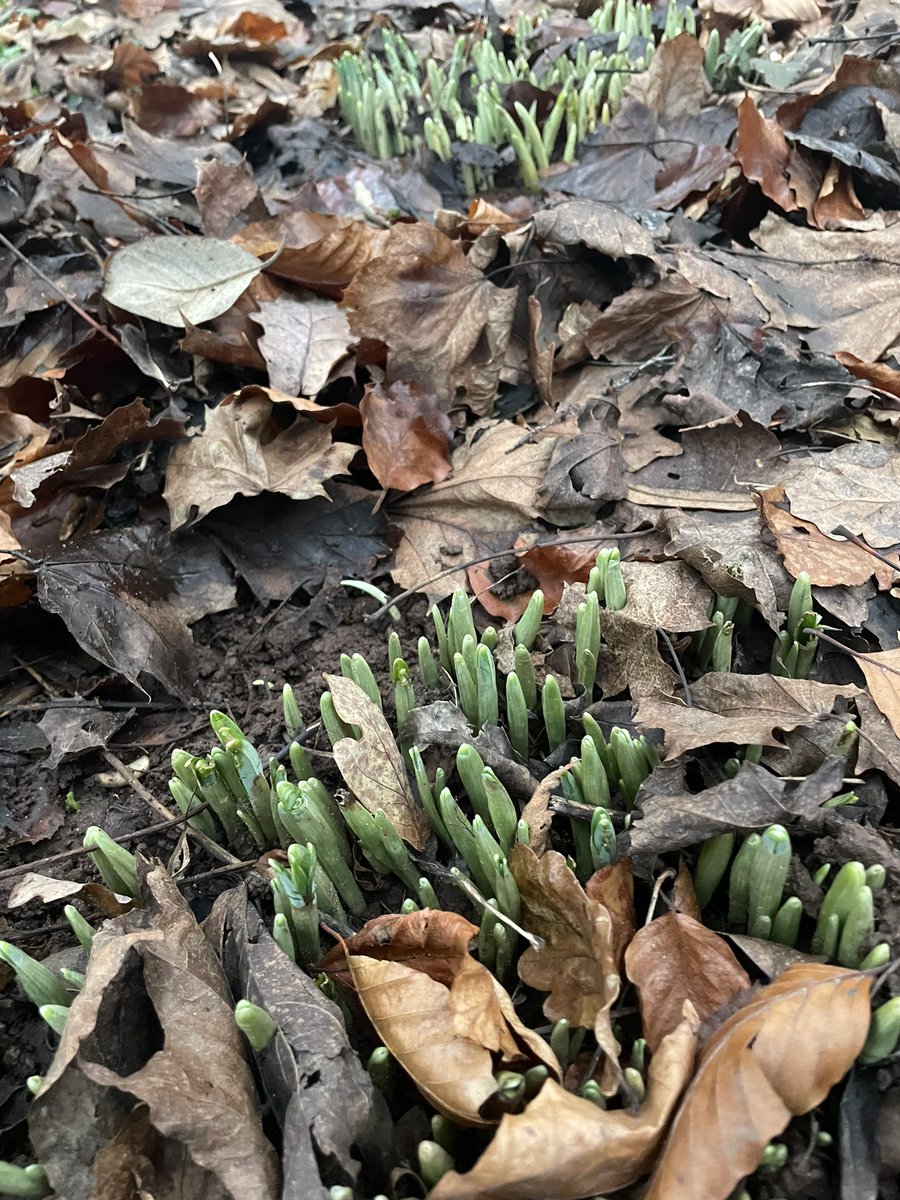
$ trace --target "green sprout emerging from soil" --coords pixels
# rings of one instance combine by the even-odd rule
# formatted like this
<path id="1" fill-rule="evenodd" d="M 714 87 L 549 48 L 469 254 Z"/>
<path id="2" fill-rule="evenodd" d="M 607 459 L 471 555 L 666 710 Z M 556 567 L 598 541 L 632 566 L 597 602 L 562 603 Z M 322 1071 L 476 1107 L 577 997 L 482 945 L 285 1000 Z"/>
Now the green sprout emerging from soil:
<path id="1" fill-rule="evenodd" d="M 594 34 L 589 40 L 578 40 L 570 54 L 540 53 L 531 18 L 520 12 L 513 36 L 501 47 L 485 37 L 459 36 L 449 61 L 441 65 L 430 57 L 423 62 L 402 35 L 383 28 L 379 53 L 368 48 L 358 53 L 345 52 L 337 62 L 340 110 L 358 143 L 372 156 L 386 160 L 427 146 L 441 161 L 458 163 L 463 186 L 470 195 L 494 186 L 496 170 L 513 159 L 525 188 L 538 191 L 541 172 L 553 162 L 573 163 L 579 144 L 610 120 L 620 107 L 631 75 L 647 69 L 659 44 L 684 34 L 697 36 L 694 9 L 670 0 L 662 28 L 655 27 L 653 4 L 625 0 L 608 0 L 587 18 Z M 729 38 L 722 50 L 717 32 L 708 37 L 704 63 L 711 84 L 725 89 L 749 70 L 749 61 L 760 42 L 764 27 L 755 21 Z"/>

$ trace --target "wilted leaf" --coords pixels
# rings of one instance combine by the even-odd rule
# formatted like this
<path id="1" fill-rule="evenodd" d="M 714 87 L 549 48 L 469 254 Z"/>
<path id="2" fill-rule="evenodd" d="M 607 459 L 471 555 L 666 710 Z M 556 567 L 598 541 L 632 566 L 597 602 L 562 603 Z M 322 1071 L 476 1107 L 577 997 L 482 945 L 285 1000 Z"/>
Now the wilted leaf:
<path id="1" fill-rule="evenodd" d="M 792 1116 L 805 1113 L 819 1104 L 852 1065 L 865 1040 L 869 1028 L 871 977 L 823 964 L 790 967 L 775 982 L 762 989 L 715 1033 L 702 1052 L 697 1072 L 678 1111 L 646 1195 L 646 1200 L 725 1200 L 738 1180 L 754 1171 L 764 1146 L 786 1127 Z"/>
<path id="2" fill-rule="evenodd" d="M 620 992 L 620 980 L 616 958 L 616 944 L 610 914 L 598 901 L 589 899 L 561 854 L 550 850 L 539 858 L 529 847 L 516 843 L 510 856 L 510 868 L 521 893 L 523 921 L 527 928 L 545 940 L 544 949 L 527 948 L 519 959 L 518 972 L 525 984 L 549 993 L 543 1004 L 543 1012 L 552 1022 L 565 1017 L 572 1025 L 594 1030 L 598 1044 L 615 1067 L 619 1048 L 612 1030 L 610 1011 Z"/>
<path id="3" fill-rule="evenodd" d="M 750 981 L 724 940 L 697 920 L 680 913 L 669 913 L 652 921 L 637 931 L 626 951 L 625 960 L 628 977 L 638 990 L 643 1034 L 652 1050 L 657 1050 L 663 1039 L 681 1024 L 685 1001 L 690 1001 L 701 1020 L 705 1020 L 740 991 L 750 987 Z"/>
<path id="4" fill-rule="evenodd" d="M 60 1194 L 71 1200 L 93 1198 L 115 1159 L 124 1181 L 144 1176 L 150 1160 L 159 1174 L 154 1191 L 180 1198 L 272 1200 L 279 1194 L 277 1157 L 261 1126 L 256 1090 L 233 1015 L 233 1001 L 217 959 L 172 878 L 160 867 L 146 875 L 147 904 L 95 936 L 84 988 L 74 999 L 56 1055 L 29 1110 L 29 1129 L 35 1152 Z M 140 1105 L 144 1113 L 135 1129 L 132 1113 Z"/>
<path id="5" fill-rule="evenodd" d="M 519 1021 L 507 993 L 486 969 L 469 956 L 467 947 L 479 930 L 459 915 L 442 911 L 425 911 L 403 916 L 387 916 L 368 922 L 362 931 L 328 953 L 322 964 L 332 975 L 347 965 L 354 987 L 378 1035 L 426 1098 L 441 1112 L 462 1124 L 479 1126 L 495 1123 L 481 1115 L 480 1109 L 496 1090 L 494 1055 L 505 1065 L 517 1069 L 543 1062 L 558 1079 L 560 1068 L 548 1045 Z"/>
<path id="6" fill-rule="evenodd" d="M 142 671 L 148 673 L 181 698 L 191 698 L 197 682 L 193 645 L 181 594 L 194 583 L 194 570 L 188 553 L 180 552 L 168 536 L 146 525 L 75 537 L 40 564 L 37 573 L 39 598 L 44 608 L 59 615 L 85 651 L 136 684 Z"/>
<path id="7" fill-rule="evenodd" d="M 325 385 L 334 367 L 345 357 L 352 340 L 345 313 L 333 301 L 317 297 L 302 299 L 284 295 L 272 301 L 261 303 L 253 319 L 264 328 L 264 335 L 258 339 L 258 346 L 267 364 L 270 386 L 291 395 L 315 396 Z"/>
<path id="8" fill-rule="evenodd" d="M 539 516 L 536 498 L 552 451 L 553 439 L 523 442 L 520 430 L 510 422 L 491 423 L 479 422 L 469 430 L 466 440 L 452 455 L 453 475 L 426 491 L 391 505 L 389 511 L 405 532 L 396 552 L 392 576 L 400 587 L 417 587 L 456 561 L 463 562 L 494 550 L 494 539 L 508 537 L 507 546 L 522 532 L 523 522 Z M 458 586 L 465 587 L 466 577 L 462 568 L 459 573 L 427 584 L 423 589 L 432 601 L 447 597 Z"/>
<path id="9" fill-rule="evenodd" d="M 624 1110 L 606 1112 L 548 1080 L 522 1114 L 505 1116 L 486 1151 L 467 1174 L 448 1173 L 429 1194 L 429 1200 L 548 1200 L 579 1200 L 623 1188 L 639 1179 L 652 1163 L 672 1113 L 692 1072 L 696 1037 L 687 1020 L 663 1042 L 649 1064 L 646 1100 L 635 1113 Z"/>
<path id="10" fill-rule="evenodd" d="M 877 653 L 872 653 L 856 659 L 866 678 L 871 696 L 878 708 L 888 720 L 895 735 L 900 738 L 900 649 Z"/>
<path id="11" fill-rule="evenodd" d="M 452 470 L 449 454 L 449 443 L 453 427 L 434 395 L 424 392 L 417 384 L 399 381 L 386 386 L 374 384 L 368 386 L 360 402 L 363 425 L 362 443 L 371 470 L 383 488 L 410 491 L 425 483 L 440 483 Z"/>
<path id="12" fill-rule="evenodd" d="M 853 685 L 829 685 L 806 680 L 787 679 L 765 674 L 745 675 L 723 672 L 711 672 L 690 685 L 692 708 L 673 696 L 645 697 L 640 700 L 634 720 L 644 728 L 662 729 L 665 735 L 666 759 L 673 759 L 688 750 L 716 743 L 783 745 L 775 735 L 776 730 L 786 731 L 812 724 L 831 712 L 837 697 L 853 697 L 860 691 Z"/>
<path id="13" fill-rule="evenodd" d="M 344 721 L 361 729 L 361 739 L 344 738 L 334 745 L 335 762 L 349 787 L 365 808 L 372 812 L 382 809 L 402 837 L 418 850 L 423 849 L 431 830 L 424 812 L 418 805 L 412 793 L 406 772 L 404 760 L 388 723 L 382 712 L 354 681 L 340 676 L 324 674 L 326 685 L 332 694 L 336 711 Z"/>
<path id="14" fill-rule="evenodd" d="M 178 528 L 192 518 L 196 521 L 238 494 L 252 496 L 264 491 L 280 492 L 296 500 L 326 495 L 324 482 L 345 471 L 357 450 L 352 444 L 333 442 L 330 426 L 298 414 L 285 429 L 276 418 L 272 402 L 261 391 L 243 400 L 207 408 L 204 429 L 193 437 L 184 439 L 173 448 L 168 464 L 164 496 L 170 510 L 172 528 Z"/>
<path id="15" fill-rule="evenodd" d="M 386 1106 L 349 1042 L 341 1012 L 304 973 L 275 945 L 256 909 L 248 904 L 246 889 L 240 886 L 219 897 L 203 929 L 215 945 L 235 997 L 243 997 L 263 1008 L 279 1025 L 272 1041 L 256 1057 L 266 1094 L 283 1134 L 284 1194 L 314 1198 L 312 1180 L 320 1175 L 327 1184 L 340 1184 L 357 1179 L 361 1158 L 372 1183 L 381 1176 L 391 1149 L 392 1131 Z M 323 1186 L 314 1200 L 326 1200 L 328 1193 Z"/>
<path id="16" fill-rule="evenodd" d="M 465 258 L 462 247 L 425 222 L 392 225 L 382 255 L 364 265 L 345 292 L 342 303 L 350 309 L 350 328 L 357 337 L 376 339 L 388 346 L 388 382 L 413 379 L 437 398 L 443 409 L 463 402 L 479 415 L 491 412 L 516 304 L 517 288 L 499 289 Z"/>
<path id="17" fill-rule="evenodd" d="M 640 790 L 641 817 L 634 822 L 624 841 L 634 857 L 650 857 L 695 845 L 721 833 L 743 830 L 762 829 L 773 823 L 784 823 L 797 816 L 808 816 L 840 789 L 846 765 L 842 756 L 832 756 L 814 773 L 798 785 L 779 779 L 757 764 L 744 763 L 736 776 L 697 793 L 685 791 L 681 768 L 669 766 L 658 768 Z"/>
<path id="18" fill-rule="evenodd" d="M 255 257 L 232 243 L 212 238 L 188 236 L 165 236 L 144 239 L 115 251 L 109 261 L 102 293 L 108 302 L 127 311 L 170 325 L 184 327 L 187 322 L 197 325 L 224 313 L 237 299 L 263 267 Z"/>

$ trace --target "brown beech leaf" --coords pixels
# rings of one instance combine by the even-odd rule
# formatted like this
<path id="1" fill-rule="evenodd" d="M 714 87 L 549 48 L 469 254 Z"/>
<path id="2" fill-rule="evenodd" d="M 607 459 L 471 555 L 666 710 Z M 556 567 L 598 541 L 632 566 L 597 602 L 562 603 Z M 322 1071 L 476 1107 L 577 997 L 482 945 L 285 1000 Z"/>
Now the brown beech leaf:
<path id="1" fill-rule="evenodd" d="M 759 111 L 753 99 L 747 94 L 738 108 L 738 127 L 735 154 L 747 179 L 758 184 L 764 194 L 786 212 L 796 211 L 798 204 L 791 190 L 788 171 L 795 153 L 787 141 L 783 129 L 777 121 L 765 118 Z"/>
<path id="2" fill-rule="evenodd" d="M 272 402 L 260 392 L 247 399 L 206 409 L 204 430 L 176 444 L 168 461 L 164 497 L 170 509 L 172 529 L 201 518 L 238 495 L 254 496 L 262 492 L 279 492 L 297 500 L 327 495 L 323 483 L 346 470 L 357 449 L 348 443 L 333 443 L 330 426 L 299 415 L 285 428 L 275 419 Z"/>
<path id="3" fill-rule="evenodd" d="M 762 989 L 712 1036 L 704 1050 L 695 1076 L 678 1111 L 644 1200 L 725 1200 L 738 1180 L 754 1171 L 764 1146 L 786 1127 L 792 1116 L 806 1113 L 820 1103 L 852 1065 L 865 1040 L 869 1029 L 871 979 L 859 973 L 823 964 L 790 966 L 776 981 Z"/>
<path id="4" fill-rule="evenodd" d="M 399 834 L 417 850 L 424 849 L 430 829 L 425 813 L 417 804 L 411 790 L 402 756 L 389 725 L 382 712 L 355 682 L 340 676 L 324 674 L 326 684 L 332 694 L 336 711 L 343 720 L 360 728 L 362 735 L 360 739 L 344 738 L 334 745 L 334 759 L 349 787 L 365 808 L 372 812 L 383 809 Z"/>
<path id="5" fill-rule="evenodd" d="M 701 1020 L 705 1020 L 740 991 L 750 987 L 749 978 L 724 940 L 697 920 L 680 913 L 669 913 L 652 921 L 636 932 L 625 954 L 627 976 L 638 989 L 643 1034 L 652 1050 L 657 1050 L 663 1039 L 681 1023 L 684 1001 L 690 1000 Z"/>
<path id="6" fill-rule="evenodd" d="M 774 730 L 787 731 L 816 723 L 821 717 L 830 714 L 837 698 L 858 695 L 860 690 L 853 685 L 829 685 L 811 681 L 779 678 L 768 674 L 744 675 L 712 671 L 690 686 L 693 707 L 687 708 L 682 701 L 670 696 L 643 697 L 639 702 L 634 721 L 642 727 L 662 729 L 665 735 L 666 759 L 676 758 L 687 750 L 720 742 L 782 746 Z"/>
<path id="7" fill-rule="evenodd" d="M 518 290 L 497 288 L 466 258 L 461 245 L 423 222 L 392 225 L 382 255 L 364 265 L 345 292 L 342 303 L 350 309 L 350 328 L 357 337 L 374 339 L 388 346 L 388 380 L 415 379 L 446 408 L 463 402 L 480 416 L 491 411 L 510 334 Z"/>
<path id="8" fill-rule="evenodd" d="M 660 1046 L 650 1062 L 646 1100 L 635 1113 L 626 1110 L 604 1111 L 548 1080 L 522 1114 L 505 1115 L 491 1143 L 468 1174 L 448 1173 L 429 1194 L 429 1200 L 573 1200 L 622 1189 L 639 1179 L 652 1164 L 669 1119 L 692 1073 L 696 1036 L 686 1020 Z"/>
<path id="9" fill-rule="evenodd" d="M 399 381 L 388 385 L 369 384 L 359 404 L 363 425 L 362 442 L 370 468 L 382 487 L 410 491 L 423 484 L 441 482 L 453 470 L 449 455 L 449 443 L 453 427 L 435 396 L 424 391 L 414 382 Z"/>
<path id="10" fill-rule="evenodd" d="M 857 661 L 866 678 L 872 698 L 878 708 L 887 719 L 896 736 L 900 737 L 900 649 L 871 653 L 859 658 Z"/>
<path id="11" fill-rule="evenodd" d="M 447 1117 L 466 1125 L 483 1126 L 496 1123 L 481 1115 L 481 1108 L 497 1089 L 493 1071 L 510 1067 L 517 1069 L 543 1063 L 557 1079 L 560 1067 L 548 1045 L 519 1021 L 508 995 L 487 969 L 468 955 L 467 946 L 479 930 L 457 914 L 441 911 L 425 911 L 402 916 L 390 915 L 368 922 L 361 932 L 327 954 L 322 966 L 331 974 L 339 973 L 346 963 L 355 990 L 378 1035 L 429 1102 Z"/>
<path id="12" fill-rule="evenodd" d="M 589 899 L 598 902 L 609 912 L 612 924 L 613 951 L 620 975 L 623 969 L 625 951 L 635 933 L 634 877 L 631 858 L 624 858 L 597 871 L 587 880 L 584 890 Z"/>
<path id="13" fill-rule="evenodd" d="M 560 852 L 549 851 L 539 858 L 530 847 L 516 843 L 510 856 L 510 868 L 520 891 L 524 926 L 545 940 L 544 949 L 527 948 L 518 964 L 520 978 L 530 986 L 549 993 L 543 1004 L 544 1014 L 553 1021 L 565 1018 L 574 1026 L 591 1029 L 612 1065 L 618 1062 L 618 1046 L 611 1027 L 610 1008 L 619 995 L 620 986 L 612 919 L 605 906 L 587 896 Z"/>
<path id="14" fill-rule="evenodd" d="M 786 568 L 794 578 L 803 570 L 808 574 L 813 585 L 822 587 L 851 586 L 864 583 L 873 575 L 881 589 L 889 589 L 900 571 L 900 558 L 895 570 L 851 542 L 826 536 L 815 524 L 795 516 L 789 509 L 784 488 L 777 486 L 759 493 L 762 517 L 774 535 Z"/>

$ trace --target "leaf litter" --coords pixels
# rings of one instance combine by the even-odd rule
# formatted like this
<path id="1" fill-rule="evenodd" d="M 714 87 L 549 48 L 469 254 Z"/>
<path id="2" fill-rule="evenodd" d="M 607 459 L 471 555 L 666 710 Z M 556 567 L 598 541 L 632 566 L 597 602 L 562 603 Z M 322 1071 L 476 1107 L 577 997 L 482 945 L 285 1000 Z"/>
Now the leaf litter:
<path id="1" fill-rule="evenodd" d="M 433 1197 L 572 1198 L 615 1192 L 671 1198 L 822 1200 L 889 1165 L 898 1085 L 893 1057 L 866 1058 L 872 1005 L 896 1008 L 897 985 L 818 954 L 818 914 L 838 871 L 864 867 L 872 912 L 853 965 L 897 957 L 900 512 L 896 15 L 875 2 L 829 22 L 813 4 L 754 5 L 760 35 L 743 50 L 748 14 L 717 0 L 693 14 L 697 31 L 660 42 L 648 69 L 623 76 L 621 105 L 524 190 L 513 145 L 484 154 L 459 132 L 448 163 L 423 144 L 403 160 L 363 154 L 342 123 L 339 56 L 400 30 L 430 69 L 451 60 L 455 33 L 511 51 L 527 22 L 534 70 L 596 35 L 587 6 L 526 16 L 509 6 L 393 4 L 295 15 L 276 0 L 252 0 L 242 10 L 171 12 L 139 2 L 91 13 L 13 9 L 3 17 L 0 372 L 0 597 L 10 632 L 0 658 L 1 883 L 17 884 L 0 919 L 2 937 L 86 973 L 58 1041 L 0 973 L 11 1022 L 0 1043 L 15 1079 L 0 1091 L 1 1132 L 16 1164 L 38 1159 L 58 1195 Z M 269 693 L 299 679 L 309 714 L 325 685 L 353 735 L 328 745 L 313 723 L 300 732 L 316 772 L 392 823 L 412 857 L 402 890 L 358 846 L 353 865 L 368 904 L 365 923 L 320 911 L 324 958 L 304 974 L 270 935 L 273 844 L 252 867 L 212 841 L 230 875 L 169 807 L 167 755 L 182 742 L 205 754 L 204 712 L 226 708 L 275 761 L 288 755 Z M 451 652 L 425 684 L 416 607 L 401 608 L 402 659 L 384 664 L 384 630 L 340 590 L 344 577 L 441 602 L 463 587 L 475 596 L 475 641 L 493 620 L 502 675 L 512 672 L 516 623 L 541 588 L 544 620 L 522 676 L 543 691 L 560 681 L 564 731 L 554 746 L 533 706 L 517 739 L 500 711 L 473 716 Z M 521 926 L 508 964 L 484 898 L 452 888 L 463 858 L 447 854 L 408 759 L 412 742 L 465 805 L 458 752 L 471 744 L 532 827 L 504 846 Z M 147 802 L 170 823 L 139 846 L 169 866 L 140 867 L 143 903 L 125 914 L 70 847 L 95 823 L 127 839 Z M 801 904 L 799 932 L 788 946 L 735 914 L 741 846 L 789 835 L 779 905 Z M 625 605 L 602 596 L 595 688 L 586 697 L 576 614 L 610 550 L 621 552 Z M 590 740 L 610 781 L 612 834 L 583 862 L 585 820 L 607 801 L 589 789 Z M 250 1053 L 231 1016 L 236 1000 L 249 998 L 276 1019 L 273 1040 Z M 75 902 L 98 929 L 87 961 L 56 928 L 61 904 Z M 499 94 L 513 126 L 557 95 L 502 82 Z M 148 750 L 152 769 L 96 794 L 96 772 Z M 382 709 L 337 664 L 359 648 L 387 700 Z M 417 876 L 433 884 L 442 908 L 408 911 Z M 411 668 L 415 705 L 398 740 L 394 724 Z M 728 844 L 724 874 L 703 890 L 714 846 Z M 489 163 L 497 186 L 473 197 L 465 184 Z M 363 1066 L 380 1046 L 391 1052 L 388 1081 Z M 43 1078 L 27 1101 L 24 1062 Z M 623 737 L 645 757 L 639 781 Z"/>

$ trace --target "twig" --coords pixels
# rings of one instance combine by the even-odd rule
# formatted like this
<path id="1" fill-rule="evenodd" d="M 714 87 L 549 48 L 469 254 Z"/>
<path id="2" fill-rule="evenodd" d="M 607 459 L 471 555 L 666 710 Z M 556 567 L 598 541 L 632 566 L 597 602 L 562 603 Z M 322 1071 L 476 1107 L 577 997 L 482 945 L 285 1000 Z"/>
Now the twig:
<path id="1" fill-rule="evenodd" d="M 891 560 L 867 543 L 844 526 L 840 525 L 832 529 L 831 534 L 845 539 L 891 568 L 895 573 L 900 573 L 900 563 Z"/>
<path id="2" fill-rule="evenodd" d="M 687 708 L 692 708 L 693 704 L 686 676 L 673 644 L 666 631 L 661 627 L 657 627 L 657 632 L 665 643 L 669 652 L 683 688 L 685 704 Z"/>
<path id="3" fill-rule="evenodd" d="M 80 317 L 91 327 L 118 348 L 122 353 L 126 353 L 119 339 L 110 331 L 94 318 L 12 243 L 4 234 L 0 231 L 0 243 L 48 286 Z"/>
<path id="4" fill-rule="evenodd" d="M 872 664 L 882 670 L 900 676 L 900 669 L 888 664 L 877 662 L 873 654 L 857 651 L 841 643 L 820 630 L 813 628 L 804 630 L 805 634 L 812 635 L 829 644 L 843 651 L 850 656 L 858 660 L 872 660 Z"/>

